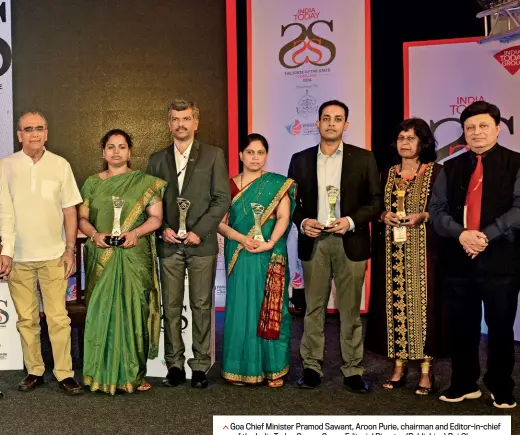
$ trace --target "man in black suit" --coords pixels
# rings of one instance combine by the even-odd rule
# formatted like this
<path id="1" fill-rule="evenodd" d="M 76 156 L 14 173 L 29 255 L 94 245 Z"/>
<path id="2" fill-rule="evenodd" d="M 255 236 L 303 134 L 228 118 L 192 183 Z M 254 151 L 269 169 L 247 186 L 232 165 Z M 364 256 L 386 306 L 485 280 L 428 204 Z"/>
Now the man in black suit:
<path id="1" fill-rule="evenodd" d="M 158 252 L 160 259 L 161 281 L 165 336 L 165 361 L 169 372 L 163 383 L 168 386 L 178 386 L 186 380 L 184 366 L 185 362 L 181 323 L 183 305 L 185 269 L 188 270 L 190 301 L 192 317 L 193 358 L 187 361 L 192 371 L 191 386 L 197 388 L 206 388 L 208 384 L 206 374 L 211 364 L 210 349 L 212 294 L 215 277 L 218 250 L 217 227 L 230 206 L 230 191 L 225 158 L 221 149 L 198 142 L 194 137 L 199 121 L 199 109 L 194 103 L 182 100 L 175 100 L 168 108 L 169 127 L 173 137 L 173 144 L 161 151 L 152 154 L 149 159 L 147 172 L 167 181 L 168 185 L 163 200 L 164 217 L 162 230 L 158 242 Z M 179 236 L 180 222 L 179 197 L 190 202 L 185 223 L 187 234 Z"/>
<path id="2" fill-rule="evenodd" d="M 369 388 L 362 377 L 363 346 L 360 313 L 361 298 L 367 260 L 370 256 L 370 242 L 369 223 L 381 214 L 382 200 L 378 169 L 372 153 L 361 148 L 343 143 L 342 136 L 348 125 L 348 106 L 334 99 L 320 105 L 317 125 L 321 138 L 320 144 L 293 155 L 288 173 L 298 184 L 296 209 L 292 218 L 300 231 L 298 238 L 298 254 L 303 267 L 307 308 L 304 321 L 304 331 L 300 348 L 304 369 L 303 375 L 298 383 L 301 388 L 315 388 L 321 381 L 324 350 L 324 330 L 325 312 L 330 294 L 332 277 L 336 287 L 336 297 L 341 323 L 340 339 L 343 364 L 341 368 L 345 386 L 352 391 L 361 393 L 368 392 Z M 334 194 L 339 188 L 339 196 L 334 201 Z"/>
<path id="3" fill-rule="evenodd" d="M 470 150 L 447 161 L 436 180 L 429 208 L 434 228 L 443 238 L 443 276 L 447 302 L 448 342 L 452 366 L 451 385 L 438 397 L 444 402 L 455 402 L 480 398 L 482 394 L 478 385 L 480 374 L 479 349 L 481 333 L 482 305 L 488 330 L 488 349 L 487 370 L 482 380 L 491 393 L 494 407 L 513 408 L 517 405 L 513 392 L 515 384 L 512 377 L 515 361 L 514 327 L 520 284 L 520 154 L 498 144 L 501 116 L 499 107 L 484 101 L 478 101 L 465 108 L 460 116 L 465 138 Z"/>

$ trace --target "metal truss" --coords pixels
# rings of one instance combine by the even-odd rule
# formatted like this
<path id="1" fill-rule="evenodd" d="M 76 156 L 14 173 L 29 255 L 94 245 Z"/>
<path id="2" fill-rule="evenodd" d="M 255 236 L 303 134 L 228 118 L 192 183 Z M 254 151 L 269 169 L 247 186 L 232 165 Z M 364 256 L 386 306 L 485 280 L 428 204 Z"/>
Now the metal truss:
<path id="1" fill-rule="evenodd" d="M 498 41 L 507 43 L 520 38 L 520 0 L 507 0 L 499 2 L 495 2 L 496 5 L 477 14 L 477 18 L 484 18 L 485 22 L 485 32 L 486 36 L 477 42 L 481 44 L 494 41 Z"/>

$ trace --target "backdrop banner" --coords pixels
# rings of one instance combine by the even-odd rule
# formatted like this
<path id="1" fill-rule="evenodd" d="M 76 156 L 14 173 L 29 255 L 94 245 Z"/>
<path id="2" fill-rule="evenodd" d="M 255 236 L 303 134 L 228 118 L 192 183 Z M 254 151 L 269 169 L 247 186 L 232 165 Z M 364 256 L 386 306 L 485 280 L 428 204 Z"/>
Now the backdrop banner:
<path id="1" fill-rule="evenodd" d="M 13 153 L 13 103 L 12 76 L 12 71 L 11 67 L 12 61 L 12 53 L 11 46 L 12 42 L 11 33 L 11 9 L 10 1 L 1 1 L 0 4 L 0 101 L 0 158 L 7 156 Z"/>
<path id="2" fill-rule="evenodd" d="M 23 357 L 20 336 L 16 328 L 16 324 L 18 319 L 16 311 L 10 295 L 7 282 L 1 280 L 0 285 L 0 370 L 23 370 Z"/>
<path id="3" fill-rule="evenodd" d="M 438 142 L 438 159 L 439 163 L 466 151 L 462 128 L 459 121 L 460 115 L 466 106 L 476 101 L 485 100 L 498 106 L 501 112 L 501 129 L 498 143 L 520 153 L 520 140 L 515 131 L 520 117 L 520 42 L 516 41 L 506 44 L 498 42 L 485 43 L 481 45 L 476 42 L 481 38 L 459 39 L 404 43 L 405 102 L 405 119 L 413 116 L 423 118 L 430 126 Z M 515 339 L 520 341 L 520 308 L 515 326 Z M 483 333 L 488 330 L 483 321 Z"/>
<path id="4" fill-rule="evenodd" d="M 337 99 L 346 103 L 350 110 L 349 119 L 350 124 L 343 141 L 365 148 L 371 148 L 370 137 L 370 2 L 363 0 L 330 0 L 326 2 L 318 0 L 248 0 L 249 118 L 249 131 L 264 134 L 270 145 L 266 170 L 286 175 L 291 157 L 295 153 L 320 143 L 316 123 L 320 104 L 328 100 Z M 297 257 L 296 240 L 297 232 L 294 226 L 288 243 L 292 288 L 300 288 L 304 286 L 302 269 Z M 329 308 L 335 308 L 335 292 L 333 288 Z M 366 310 L 364 293 L 361 310 Z"/>

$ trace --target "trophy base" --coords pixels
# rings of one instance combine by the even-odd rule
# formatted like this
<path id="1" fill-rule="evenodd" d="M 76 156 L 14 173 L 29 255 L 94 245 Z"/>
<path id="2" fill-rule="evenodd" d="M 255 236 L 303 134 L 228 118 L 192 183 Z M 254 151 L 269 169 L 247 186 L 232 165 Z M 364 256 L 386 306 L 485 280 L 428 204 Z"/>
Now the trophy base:
<path id="1" fill-rule="evenodd" d="M 126 240 L 125 236 L 121 238 L 117 236 L 106 236 L 104 239 L 105 243 L 108 245 L 116 247 L 122 245 Z"/>

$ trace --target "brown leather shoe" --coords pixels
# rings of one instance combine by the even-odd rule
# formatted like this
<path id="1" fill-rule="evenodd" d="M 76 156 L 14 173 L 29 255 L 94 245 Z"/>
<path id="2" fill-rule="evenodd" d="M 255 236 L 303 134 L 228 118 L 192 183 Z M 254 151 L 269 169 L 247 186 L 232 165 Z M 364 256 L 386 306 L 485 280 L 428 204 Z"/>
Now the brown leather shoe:
<path id="1" fill-rule="evenodd" d="M 19 391 L 28 392 L 34 390 L 36 387 L 44 384 L 44 380 L 43 376 L 38 376 L 30 374 L 29 374 L 19 383 L 18 388 Z"/>
<path id="2" fill-rule="evenodd" d="M 82 395 L 83 393 L 83 389 L 75 379 L 71 377 L 59 381 L 59 387 L 64 390 L 67 395 Z"/>

